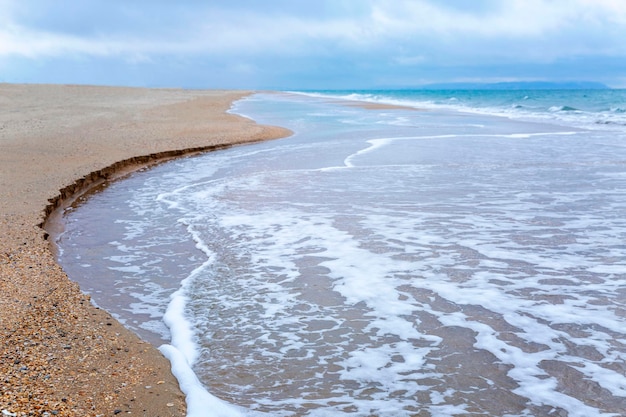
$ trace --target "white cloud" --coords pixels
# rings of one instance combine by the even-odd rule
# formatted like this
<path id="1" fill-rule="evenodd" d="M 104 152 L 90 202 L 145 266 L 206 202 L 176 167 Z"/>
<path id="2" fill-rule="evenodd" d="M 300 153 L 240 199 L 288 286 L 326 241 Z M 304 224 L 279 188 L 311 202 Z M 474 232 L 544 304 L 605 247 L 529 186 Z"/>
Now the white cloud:
<path id="1" fill-rule="evenodd" d="M 270 3 L 250 0 L 211 1 L 143 1 L 87 0 L 69 12 L 50 0 L 0 0 L 0 59 L 74 59 L 82 57 L 119 60 L 132 65 L 146 65 L 161 59 L 188 62 L 195 60 L 218 64 L 225 68 L 238 62 L 238 74 L 261 73 L 270 60 L 277 66 L 281 62 L 296 69 L 298 60 L 345 68 L 386 68 L 391 75 L 394 68 L 414 68 L 464 65 L 469 66 L 535 63 L 539 65 L 580 57 L 626 57 L 626 0 L 313 0 L 307 1 L 275 0 Z M 78 4 L 68 0 L 59 0 L 67 6 Z"/>
<path id="2" fill-rule="evenodd" d="M 485 40 L 503 38 L 514 40 L 542 39 L 548 36 L 556 36 L 560 33 L 578 31 L 583 33 L 588 29 L 623 19 L 625 15 L 626 2 L 619 3 L 609 0 L 598 2 L 594 0 L 558 0 L 554 1 L 538 0 L 513 0 L 492 2 L 493 6 L 488 11 L 456 10 L 444 7 L 445 2 L 401 0 L 403 1 L 379 1 L 374 7 L 371 20 L 381 28 L 380 32 L 392 37 L 406 35 L 436 36 L 456 40 L 470 38 Z"/>
<path id="3" fill-rule="evenodd" d="M 357 16 L 339 15 L 337 11 L 331 16 L 273 12 L 269 13 L 249 8 L 243 10 L 202 7 L 197 4 L 197 13 L 174 14 L 169 22 L 157 22 L 154 27 L 147 27 L 145 22 L 139 22 L 137 33 L 127 26 L 123 31 L 113 24 L 106 33 L 107 21 L 98 24 L 106 29 L 97 35 L 61 33 L 23 25 L 18 21 L 11 21 L 12 2 L 6 0 L 1 4 L 8 11 L 0 28 L 0 55 L 16 54 L 30 57 L 69 54 L 114 55 L 142 55 L 175 53 L 190 54 L 295 54 L 325 53 L 340 48 L 344 51 L 381 48 L 385 45 L 421 48 L 436 42 L 454 52 L 457 45 L 480 43 L 486 48 L 494 48 L 492 53 L 508 55 L 512 47 L 503 44 L 503 40 L 527 45 L 533 42 L 545 41 L 543 53 L 561 56 L 570 53 L 597 52 L 597 42 L 592 42 L 592 50 L 586 50 L 586 35 L 599 36 L 606 35 L 607 48 L 623 52 L 626 48 L 616 38 L 626 34 L 624 28 L 610 26 L 626 21 L 626 2 L 615 0 L 514 0 L 489 2 L 477 10 L 446 7 L 446 3 L 422 0 L 370 0 L 368 13 L 361 12 Z M 159 25 L 171 25 L 166 38 L 159 35 Z M 558 49 L 544 50 L 555 41 L 559 43 Z M 156 3 L 167 8 L 169 3 Z"/>

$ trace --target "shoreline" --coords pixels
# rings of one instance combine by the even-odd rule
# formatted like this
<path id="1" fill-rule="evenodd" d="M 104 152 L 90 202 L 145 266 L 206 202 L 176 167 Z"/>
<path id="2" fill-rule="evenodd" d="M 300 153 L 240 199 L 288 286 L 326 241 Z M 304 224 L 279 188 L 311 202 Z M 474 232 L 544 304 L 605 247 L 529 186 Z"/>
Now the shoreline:
<path id="1" fill-rule="evenodd" d="M 132 415 L 185 416 L 185 399 L 170 369 L 170 363 L 157 349 L 121 325 L 105 311 L 93 306 L 75 282 L 71 281 L 56 262 L 48 240 L 48 232 L 41 228 L 56 208 L 107 181 L 164 160 L 246 143 L 289 136 L 287 129 L 259 125 L 249 119 L 225 113 L 233 102 L 252 93 L 247 91 L 158 89 L 61 85 L 32 85 L 0 84 L 0 103 L 6 110 L 0 117 L 0 233 L 3 237 L 0 243 L 0 371 L 4 377 L 0 382 L 0 410 L 17 416 L 48 413 L 61 416 Z"/>
<path id="2" fill-rule="evenodd" d="M 63 211 L 71 206 L 79 199 L 84 198 L 116 181 L 122 180 L 136 172 L 148 169 L 175 159 L 193 156 L 222 150 L 241 145 L 251 144 L 270 139 L 236 142 L 160 152 L 155 154 L 143 155 L 129 158 L 92 172 L 78 179 L 73 183 L 59 190 L 59 194 L 52 198 L 48 199 L 48 203 L 43 210 L 43 219 L 38 225 L 44 232 L 43 237 L 49 244 L 51 252 L 56 256 L 58 250 L 55 242 L 63 231 Z"/>
<path id="3" fill-rule="evenodd" d="M 331 102 L 340 104 L 347 107 L 355 107 L 368 110 L 399 110 L 422 111 L 428 111 L 427 109 L 415 107 L 409 105 L 385 103 L 383 102 L 367 101 L 358 99 L 354 100 L 338 97 L 327 97 L 327 100 Z M 299 93 L 284 92 L 282 94 L 299 96 Z"/>

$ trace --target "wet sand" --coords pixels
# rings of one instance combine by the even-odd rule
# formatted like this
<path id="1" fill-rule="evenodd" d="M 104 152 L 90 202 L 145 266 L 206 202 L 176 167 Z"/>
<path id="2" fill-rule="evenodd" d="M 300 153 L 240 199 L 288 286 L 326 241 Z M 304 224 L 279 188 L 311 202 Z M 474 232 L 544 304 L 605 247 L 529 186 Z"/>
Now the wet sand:
<path id="1" fill-rule="evenodd" d="M 50 250 L 47 232 L 40 227 L 53 210 L 75 195 L 121 174 L 157 161 L 191 152 L 206 151 L 226 145 L 283 137 L 291 133 L 284 129 L 258 125 L 247 119 L 224 113 L 233 101 L 249 93 L 241 91 L 199 91 L 172 89 L 144 89 L 84 86 L 0 84 L 0 278 L 0 410 L 19 415 L 95 416 L 100 415 L 185 416 L 185 401 L 167 361 L 156 348 L 123 327 L 105 311 L 94 307 L 76 284 L 68 279 Z"/>
<path id="2" fill-rule="evenodd" d="M 404 110 L 421 111 L 425 110 L 414 107 L 392 104 L 379 103 L 358 101 L 352 102 L 347 101 L 343 103 L 350 107 L 357 107 L 370 110 Z"/>

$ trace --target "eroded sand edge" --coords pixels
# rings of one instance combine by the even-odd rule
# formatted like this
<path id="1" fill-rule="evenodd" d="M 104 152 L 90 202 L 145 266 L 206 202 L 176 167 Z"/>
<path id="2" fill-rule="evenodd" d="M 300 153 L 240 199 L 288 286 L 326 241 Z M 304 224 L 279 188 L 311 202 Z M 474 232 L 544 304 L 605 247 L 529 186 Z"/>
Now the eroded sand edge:
<path id="1" fill-rule="evenodd" d="M 224 146 L 287 136 L 290 132 L 284 129 L 258 125 L 249 120 L 225 113 L 233 101 L 250 93 L 243 91 L 197 91 L 174 89 L 142 89 L 84 86 L 0 84 L 0 409 L 18 415 L 52 415 L 93 416 L 100 415 L 185 416 L 184 398 L 169 369 L 170 363 L 153 347 L 122 326 L 105 311 L 95 308 L 75 283 L 69 280 L 50 251 L 45 232 L 40 226 L 54 209 L 68 199 L 121 173 L 153 162 L 186 154 L 218 149 Z"/>

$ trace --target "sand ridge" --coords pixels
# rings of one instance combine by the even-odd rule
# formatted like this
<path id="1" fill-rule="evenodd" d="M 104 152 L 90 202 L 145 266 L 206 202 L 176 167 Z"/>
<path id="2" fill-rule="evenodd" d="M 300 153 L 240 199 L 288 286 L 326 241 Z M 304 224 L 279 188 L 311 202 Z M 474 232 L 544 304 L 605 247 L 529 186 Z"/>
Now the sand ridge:
<path id="1" fill-rule="evenodd" d="M 190 152 L 208 151 L 226 145 L 284 137 L 291 133 L 285 129 L 259 125 L 247 119 L 224 113 L 234 101 L 250 93 L 245 91 L 160 89 L 59 85 L 26 85 L 0 84 L 0 410 L 14 415 L 105 416 L 114 415 L 185 416 L 184 398 L 169 368 L 169 362 L 153 347 L 122 326 L 105 311 L 95 308 L 75 283 L 69 280 L 52 255 L 46 233 L 40 226 L 49 214 L 67 198 L 114 177 L 117 173 Z"/>

